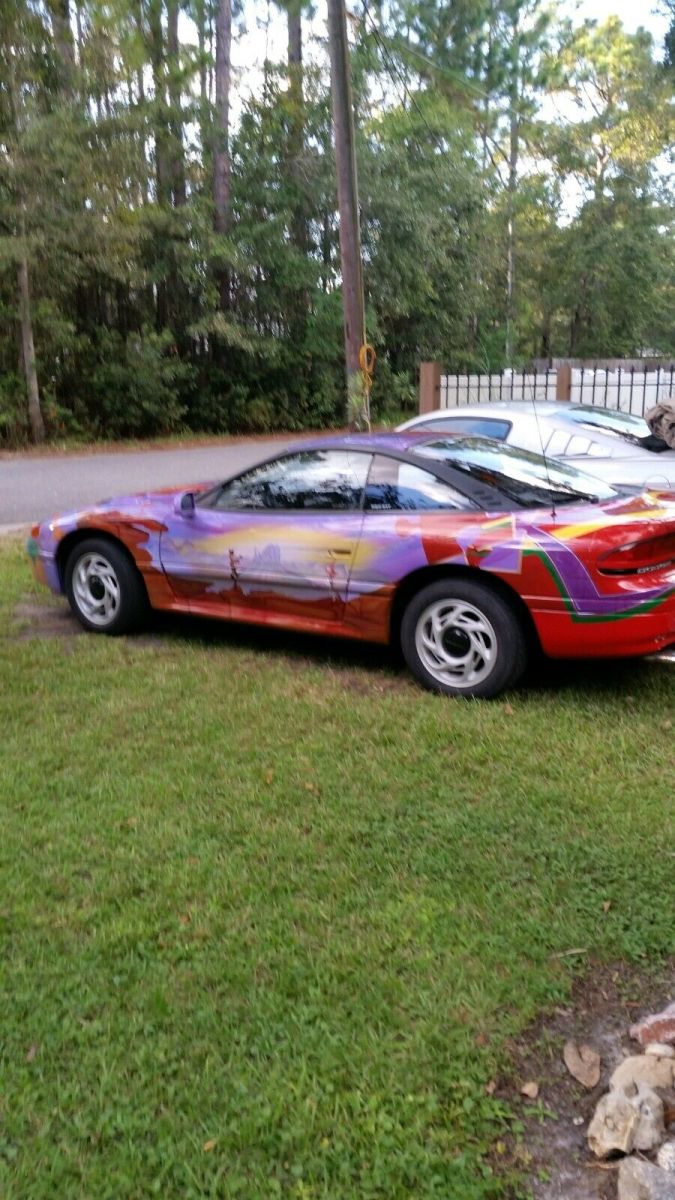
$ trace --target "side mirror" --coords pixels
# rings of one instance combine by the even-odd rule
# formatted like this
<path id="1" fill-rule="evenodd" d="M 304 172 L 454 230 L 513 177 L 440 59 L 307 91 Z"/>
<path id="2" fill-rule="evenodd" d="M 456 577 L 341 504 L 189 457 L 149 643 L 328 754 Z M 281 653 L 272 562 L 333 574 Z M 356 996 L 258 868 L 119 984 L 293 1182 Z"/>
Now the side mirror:
<path id="1" fill-rule="evenodd" d="M 195 494 L 189 491 L 182 494 L 179 498 L 175 506 L 176 510 L 186 517 L 194 515 L 195 509 Z"/>

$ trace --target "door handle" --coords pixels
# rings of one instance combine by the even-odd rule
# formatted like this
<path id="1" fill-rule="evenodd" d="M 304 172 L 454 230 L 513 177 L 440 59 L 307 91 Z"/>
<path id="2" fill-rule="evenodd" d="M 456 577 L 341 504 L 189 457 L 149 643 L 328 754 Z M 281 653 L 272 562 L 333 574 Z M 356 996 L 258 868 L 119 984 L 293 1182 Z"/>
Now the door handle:
<path id="1" fill-rule="evenodd" d="M 329 553 L 332 554 L 342 556 L 348 556 L 352 554 L 352 549 L 350 548 L 334 547 L 329 549 Z"/>

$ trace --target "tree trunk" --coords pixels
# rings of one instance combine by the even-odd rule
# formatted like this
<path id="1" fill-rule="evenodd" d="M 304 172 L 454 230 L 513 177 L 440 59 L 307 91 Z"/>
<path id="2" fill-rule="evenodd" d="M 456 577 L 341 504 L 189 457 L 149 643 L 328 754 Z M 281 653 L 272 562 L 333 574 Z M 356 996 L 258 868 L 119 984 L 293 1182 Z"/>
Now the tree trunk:
<path id="1" fill-rule="evenodd" d="M 604 196 L 605 175 L 611 156 L 611 151 L 609 147 L 600 140 L 594 146 L 596 157 L 596 162 L 594 188 L 594 194 L 596 201 L 601 202 Z"/>
<path id="2" fill-rule="evenodd" d="M 45 435 L 45 430 L 41 407 L 35 356 L 27 258 L 24 253 L 19 262 L 17 271 L 18 283 L 22 360 L 26 383 L 29 416 L 32 438 L 35 443 L 43 442 Z"/>
<path id="3" fill-rule="evenodd" d="M 517 179 L 519 136 L 517 116 L 511 115 L 509 169 L 507 199 L 507 284 L 506 307 L 506 337 L 505 356 L 507 366 L 512 365 L 515 337 L 515 298 L 516 276 L 515 242 L 516 230 L 515 210 Z"/>
<path id="4" fill-rule="evenodd" d="M 582 316 L 580 306 L 576 306 L 573 312 L 572 319 L 570 324 L 569 347 L 569 353 L 570 357 L 576 357 L 581 338 L 582 322 Z"/>
<path id="5" fill-rule="evenodd" d="M 322 264 L 323 268 L 322 275 L 322 291 L 327 295 L 331 279 L 331 240 L 330 217 L 328 212 L 324 212 L 322 224 L 321 244 Z"/>
<path id="6" fill-rule="evenodd" d="M 213 105 L 214 101 L 214 61 L 215 57 L 214 50 L 214 33 L 213 6 L 209 4 L 208 29 L 208 41 L 209 51 L 207 81 L 207 93 L 209 105 Z"/>
<path id="7" fill-rule="evenodd" d="M 336 161 L 341 261 L 348 419 L 357 427 L 363 423 L 369 427 L 368 397 L 360 367 L 359 357 L 360 347 L 365 341 L 365 323 L 360 238 L 360 223 L 349 55 L 344 0 L 328 0 L 328 24 L 333 124 Z"/>
<path id="8" fill-rule="evenodd" d="M 138 69 L 136 77 L 136 87 L 139 106 L 141 110 L 142 127 L 139 137 L 143 172 L 143 176 L 139 183 L 139 206 L 146 205 L 150 203 L 149 186 L 149 170 L 148 153 L 145 130 L 147 121 L 146 104 L 146 99 L 143 76 L 143 69 Z"/>
<path id="9" fill-rule="evenodd" d="M 55 44 L 59 61 L 59 91 L 67 98 L 72 98 L 74 87 L 75 60 L 74 43 L 70 19 L 69 0 L 49 0 L 49 8 Z"/>
<path id="10" fill-rule="evenodd" d="M 84 36 L 81 4 L 78 2 L 76 6 L 76 21 L 77 39 L 78 61 L 80 68 L 82 65 L 84 40 Z"/>
<path id="11" fill-rule="evenodd" d="M 208 103 L 207 55 L 206 48 L 206 21 L 204 0 L 198 0 L 195 7 L 198 39 L 199 59 L 200 101 L 199 118 L 200 136 L 202 155 L 204 155 L 207 144 L 206 127 Z"/>
<path id="12" fill-rule="evenodd" d="M 146 205 L 150 203 L 149 186 L 149 165 L 146 133 L 147 121 L 146 98 L 143 66 L 139 66 L 136 71 L 136 86 L 138 102 L 142 124 L 139 136 L 143 169 L 143 177 L 139 184 L 139 206 Z M 141 42 L 144 47 L 148 44 L 143 21 L 143 0 L 136 0 L 134 7 L 134 13 L 136 28 Z"/>
<path id="13" fill-rule="evenodd" d="M 28 412 L 33 440 L 40 443 L 44 438 L 45 430 L 41 408 L 35 355 L 29 283 L 28 261 L 25 247 L 26 225 L 23 205 L 20 201 L 17 232 L 22 242 L 22 251 L 17 267 L 17 275 L 22 364 L 26 382 Z M 20 95 L 13 69 L 13 56 L 10 55 L 7 80 L 9 104 L 16 136 L 20 138 L 22 130 L 22 112 L 20 104 Z"/>
<path id="14" fill-rule="evenodd" d="M 170 209 L 172 202 L 172 175 L 170 163 L 170 156 L 166 85 L 166 75 L 164 41 L 162 22 L 162 0 L 150 0 L 147 7 L 148 21 L 148 36 L 154 88 L 154 122 L 156 199 L 159 208 Z M 159 331 L 167 327 L 169 320 L 169 305 L 166 279 L 160 279 L 156 285 L 156 326 Z"/>
<path id="15" fill-rule="evenodd" d="M 161 14 L 162 10 L 161 0 L 152 0 L 148 7 L 148 24 L 150 47 L 150 54 L 153 76 L 155 116 L 155 161 L 157 202 L 163 206 L 171 206 L 171 174 L 169 162 L 166 81 L 164 42 Z"/>
<path id="16" fill-rule="evenodd" d="M 288 141 L 288 171 L 294 194 L 291 222 L 291 235 L 295 248 L 303 258 L 307 258 L 309 241 L 307 220 L 305 211 L 304 184 L 302 173 L 302 157 L 304 149 L 305 122 L 304 109 L 302 47 L 302 20 L 299 0 L 290 0 L 288 11 L 289 136 Z M 296 345 L 303 340 L 307 316 L 308 300 L 307 290 L 303 287 L 296 292 L 291 301 L 290 335 Z"/>
<path id="17" fill-rule="evenodd" d="M 516 254 L 515 250 L 516 238 L 516 193 L 518 177 L 520 123 L 519 105 L 520 97 L 520 61 L 521 45 L 520 14 L 517 8 L 512 27 L 511 73 L 509 90 L 510 110 L 509 163 L 507 190 L 507 265 L 505 358 L 507 366 L 512 365 L 516 339 L 515 330 Z"/>
<path id="18" fill-rule="evenodd" d="M 168 88 L 170 107 L 169 124 L 171 139 L 170 149 L 173 203 L 176 208 L 186 203 L 186 190 L 181 99 L 180 64 L 178 30 L 178 0 L 167 0 L 167 52 Z"/>
<path id="19" fill-rule="evenodd" d="M 214 176 L 214 226 L 216 234 L 227 235 L 230 226 L 231 167 L 229 145 L 229 105 L 231 74 L 232 12 L 231 0 L 218 0 L 216 16 L 215 117 L 213 166 Z M 221 310 L 226 311 L 230 306 L 230 275 L 226 267 L 218 267 L 218 282 Z"/>

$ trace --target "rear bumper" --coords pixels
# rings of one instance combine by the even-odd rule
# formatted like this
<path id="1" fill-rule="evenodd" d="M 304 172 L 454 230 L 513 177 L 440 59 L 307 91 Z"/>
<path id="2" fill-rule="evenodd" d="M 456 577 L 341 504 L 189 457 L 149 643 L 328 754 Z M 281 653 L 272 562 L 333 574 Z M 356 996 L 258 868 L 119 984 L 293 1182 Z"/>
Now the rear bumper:
<path id="1" fill-rule="evenodd" d="M 659 652 L 671 647 L 675 642 L 675 596 L 671 596 L 652 608 L 645 604 L 643 611 L 607 618 L 558 612 L 532 613 L 543 651 L 552 658 L 602 658 L 643 656 Z"/>

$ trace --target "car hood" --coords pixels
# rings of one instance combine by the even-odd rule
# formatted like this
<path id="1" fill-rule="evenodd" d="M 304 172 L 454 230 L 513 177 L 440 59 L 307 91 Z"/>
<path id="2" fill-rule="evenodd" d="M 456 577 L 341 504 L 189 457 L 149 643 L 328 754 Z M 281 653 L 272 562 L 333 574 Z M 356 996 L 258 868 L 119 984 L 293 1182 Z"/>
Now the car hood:
<path id="1" fill-rule="evenodd" d="M 41 527 L 47 526 L 53 531 L 65 532 L 73 528 L 100 521 L 132 522 L 145 519 L 160 520 L 174 508 L 176 497 L 190 491 L 197 493 L 205 491 L 215 485 L 211 482 L 199 481 L 145 492 L 120 495 L 105 499 L 81 509 L 64 512 L 35 526 L 32 534 L 36 536 Z"/>

